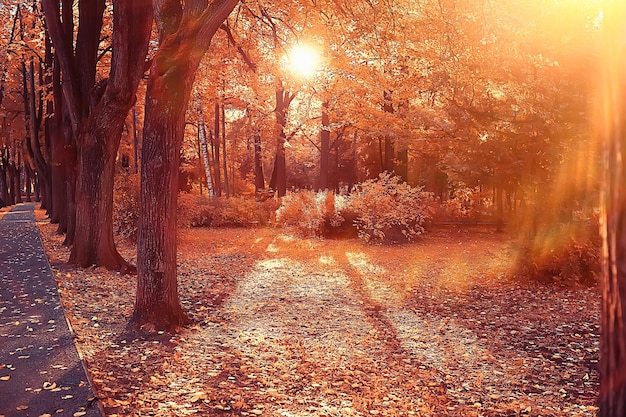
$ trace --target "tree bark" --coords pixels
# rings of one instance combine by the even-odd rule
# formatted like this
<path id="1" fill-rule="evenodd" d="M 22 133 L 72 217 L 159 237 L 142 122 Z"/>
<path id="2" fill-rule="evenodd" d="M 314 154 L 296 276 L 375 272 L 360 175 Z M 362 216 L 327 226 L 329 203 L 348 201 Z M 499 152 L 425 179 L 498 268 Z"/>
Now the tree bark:
<path id="1" fill-rule="evenodd" d="M 222 158 L 224 177 L 224 189 L 226 198 L 229 198 L 231 193 L 230 192 L 228 174 L 227 160 L 226 139 L 226 133 L 225 128 L 226 130 L 225 119 L 225 109 L 224 104 L 222 99 L 221 108 L 221 126 Z"/>
<path id="2" fill-rule="evenodd" d="M 193 3 L 186 3 L 186 9 L 178 2 L 154 0 L 154 9 L 160 40 L 159 48 L 153 60 L 148 81 L 142 151 L 141 188 L 141 211 L 138 234 L 138 268 L 137 287 L 134 311 L 130 324 L 137 328 L 172 330 L 187 323 L 189 319 L 181 308 L 178 296 L 176 269 L 176 216 L 180 151 L 184 129 L 184 119 L 196 72 L 214 34 L 236 5 L 238 0 L 216 0 L 205 8 L 195 8 Z"/>
<path id="3" fill-rule="evenodd" d="M 0 160 L 0 207 L 11 205 L 9 203 L 9 192 L 7 172 L 7 168 L 4 162 L 4 156 Z"/>
<path id="4" fill-rule="evenodd" d="M 282 80 L 278 79 L 276 89 L 276 104 L 275 113 L 276 121 L 275 125 L 276 149 L 274 165 L 270 182 L 270 188 L 278 193 L 278 197 L 282 197 L 286 195 L 286 188 L 287 181 L 285 148 L 286 140 L 285 128 L 288 108 L 295 96 L 284 90 Z"/>
<path id="5" fill-rule="evenodd" d="M 626 19 L 626 6 L 621 2 L 615 2 L 613 13 L 608 14 L 603 26 L 605 32 L 603 62 L 603 124 L 600 128 L 603 139 L 603 180 L 601 220 L 601 231 L 603 239 L 603 271 L 601 283 L 602 295 L 600 377 L 599 417 L 616 417 L 626 415 L 626 159 L 626 117 L 624 113 L 626 106 L 625 92 L 626 48 L 623 42 L 623 30 Z"/>
<path id="6" fill-rule="evenodd" d="M 386 171 L 390 173 L 394 173 L 395 169 L 395 165 L 394 161 L 395 155 L 395 147 L 393 139 L 387 134 L 384 138 L 384 150 L 383 171 Z M 392 91 L 383 91 L 383 111 L 389 113 L 394 113 L 395 111 L 392 100 Z"/>
<path id="7" fill-rule="evenodd" d="M 213 198 L 215 194 L 213 187 L 213 181 L 210 166 L 211 166 L 209 157 L 207 141 L 207 136 L 206 129 L 203 112 L 200 106 L 200 103 L 198 103 L 199 120 L 198 127 L 198 137 L 199 141 L 200 153 L 202 157 L 203 163 L 207 184 L 209 198 Z"/>
<path id="8" fill-rule="evenodd" d="M 255 191 L 257 195 L 260 191 L 265 189 L 265 180 L 263 170 L 262 158 L 261 137 L 257 131 L 254 135 L 254 163 L 255 185 Z"/>
<path id="9" fill-rule="evenodd" d="M 97 102 L 79 135 L 79 156 L 77 184 L 76 215 L 76 228 L 69 262 L 84 267 L 98 265 L 113 270 L 127 271 L 130 266 L 118 253 L 114 243 L 112 214 L 113 210 L 113 190 L 116 158 L 126 117 L 135 102 L 135 94 L 140 80 L 143 75 L 152 20 L 150 0 L 116 0 L 114 4 L 113 25 L 113 51 L 110 75 L 101 99 L 92 96 L 91 99 Z"/>
<path id="10" fill-rule="evenodd" d="M 214 187 L 216 196 L 221 197 L 222 193 L 221 171 L 220 160 L 221 162 L 220 152 L 221 154 L 220 147 L 220 107 L 218 103 L 215 103 L 214 108 L 214 134 L 211 136 L 212 148 L 214 152 L 214 163 L 215 161 L 214 170 L 215 174 L 213 180 L 214 178 Z"/>
<path id="11" fill-rule="evenodd" d="M 133 171 L 136 175 L 139 171 L 139 153 L 138 151 L 139 147 L 139 143 L 137 127 L 137 112 L 135 108 L 133 108 L 132 111 L 133 138 Z"/>
<path id="12" fill-rule="evenodd" d="M 328 109 L 328 101 L 324 101 L 322 104 L 322 123 L 320 135 L 321 142 L 320 145 L 320 163 L 319 184 L 318 189 L 322 191 L 328 189 L 329 186 L 328 182 L 330 161 L 330 131 Z"/>

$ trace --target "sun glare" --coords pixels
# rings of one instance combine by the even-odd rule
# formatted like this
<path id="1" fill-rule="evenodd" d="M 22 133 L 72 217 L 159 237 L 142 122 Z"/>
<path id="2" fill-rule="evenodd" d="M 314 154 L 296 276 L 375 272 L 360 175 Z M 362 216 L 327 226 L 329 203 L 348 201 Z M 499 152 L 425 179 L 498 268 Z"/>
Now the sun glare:
<path id="1" fill-rule="evenodd" d="M 296 75 L 303 77 L 311 77 L 320 68 L 320 57 L 317 50 L 310 46 L 301 44 L 293 47 L 288 53 L 287 60 L 288 69 Z"/>

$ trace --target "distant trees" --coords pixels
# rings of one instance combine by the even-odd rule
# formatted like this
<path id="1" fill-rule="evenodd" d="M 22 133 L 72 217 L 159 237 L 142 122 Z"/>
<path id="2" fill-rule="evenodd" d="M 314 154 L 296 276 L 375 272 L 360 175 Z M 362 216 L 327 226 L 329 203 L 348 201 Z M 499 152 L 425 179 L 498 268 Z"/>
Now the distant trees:
<path id="1" fill-rule="evenodd" d="M 37 183 L 50 217 L 72 246 L 71 262 L 80 266 L 100 265 L 119 270 L 133 269 L 115 250 L 111 217 L 114 171 L 124 124 L 131 106 L 145 107 L 144 129 L 134 148 L 142 147 L 142 218 L 139 230 L 139 289 L 134 320 L 141 325 L 171 314 L 159 326 L 186 322 L 175 295 L 175 210 L 180 169 L 207 180 L 215 197 L 255 192 L 261 198 L 268 186 L 281 197 L 291 188 L 351 189 L 354 184 L 389 170 L 445 201 L 456 190 L 477 190 L 476 202 L 488 200 L 501 226 L 507 213 L 524 206 L 534 225 L 540 216 L 577 209 L 594 194 L 593 171 L 578 155 L 595 155 L 588 133 L 588 82 L 584 70 L 594 59 L 593 41 L 599 29 L 593 4 L 575 8 L 565 2 L 505 1 L 495 5 L 465 1 L 384 2 L 319 0 L 314 2 L 136 0 L 43 0 L 20 9 L 10 1 L 1 11 L 0 47 L 19 60 L 0 59 L 0 197 L 8 203 L 18 201 L 25 184 Z M 309 79 L 298 79 L 285 65 L 286 52 L 297 43 L 308 43 L 320 48 L 321 72 Z M 135 103 L 137 87 L 149 68 L 147 99 Z M 152 10 L 156 10 L 158 42 L 149 43 Z M 169 301 L 157 306 L 153 293 Z M 188 101 L 192 95 L 197 102 L 187 113 Z M 47 26 L 39 20 L 42 5 Z M 215 53 L 206 54 L 210 42 Z M 185 131 L 191 136 L 184 147 Z"/>

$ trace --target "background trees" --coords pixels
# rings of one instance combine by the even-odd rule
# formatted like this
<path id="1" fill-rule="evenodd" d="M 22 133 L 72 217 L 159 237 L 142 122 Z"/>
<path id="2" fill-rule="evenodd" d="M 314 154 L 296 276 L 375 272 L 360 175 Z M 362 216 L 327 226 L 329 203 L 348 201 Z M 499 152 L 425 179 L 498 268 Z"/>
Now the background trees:
<path id="1" fill-rule="evenodd" d="M 234 1 L 150 1 L 42 0 L 25 8 L 8 3 L 0 12 L 4 24 L 0 42 L 10 59 L 2 57 L 0 96 L 0 197 L 9 203 L 18 201 L 31 183 L 36 184 L 51 217 L 72 246 L 71 262 L 84 266 L 96 264 L 123 271 L 130 268 L 115 249 L 111 219 L 115 168 L 142 165 L 142 194 L 139 240 L 140 288 L 135 319 L 140 323 L 163 313 L 143 290 L 170 293 L 171 324 L 185 321 L 175 299 L 175 208 L 178 189 L 198 194 L 200 184 L 216 198 L 243 195 L 266 197 L 268 187 L 280 197 L 289 190 L 320 189 L 349 192 L 355 184 L 389 171 L 435 195 L 442 205 L 467 193 L 500 228 L 506 222 L 519 221 L 533 238 L 542 225 L 552 225 L 582 213 L 596 194 L 595 146 L 588 133 L 590 82 L 584 71 L 597 57 L 594 47 L 602 18 L 596 5 L 575 1 L 477 3 L 469 0 L 380 3 L 359 0 L 302 2 Z M 318 51 L 319 68 L 307 77 L 298 76 L 287 63 L 290 50 L 303 43 Z M 157 38 L 150 41 L 151 9 L 156 10 Z M 121 138 L 128 138 L 128 149 L 118 152 Z M 148 86 L 139 86 L 149 66 Z M 210 42 L 213 53 L 205 54 Z"/>

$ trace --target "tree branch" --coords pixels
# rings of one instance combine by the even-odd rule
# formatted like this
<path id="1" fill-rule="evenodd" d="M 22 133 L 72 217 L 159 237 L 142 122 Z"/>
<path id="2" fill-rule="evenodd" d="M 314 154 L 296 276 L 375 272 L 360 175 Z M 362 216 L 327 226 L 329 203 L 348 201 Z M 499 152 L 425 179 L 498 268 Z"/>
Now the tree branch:
<path id="1" fill-rule="evenodd" d="M 253 62 L 249 56 L 244 50 L 240 44 L 236 41 L 228 25 L 225 23 L 220 26 L 220 30 L 221 29 L 225 31 L 229 40 L 232 44 L 236 46 L 237 50 L 242 57 L 242 58 L 249 68 L 255 73 L 257 69 L 257 64 Z"/>

